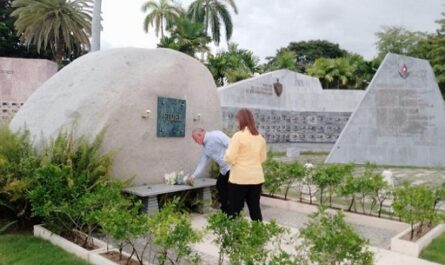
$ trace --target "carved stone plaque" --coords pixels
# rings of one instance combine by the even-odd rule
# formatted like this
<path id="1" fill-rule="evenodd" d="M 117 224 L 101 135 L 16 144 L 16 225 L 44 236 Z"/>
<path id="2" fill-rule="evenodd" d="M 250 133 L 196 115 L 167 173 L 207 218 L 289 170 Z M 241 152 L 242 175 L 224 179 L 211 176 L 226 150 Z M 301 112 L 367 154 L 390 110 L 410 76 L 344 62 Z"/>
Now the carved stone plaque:
<path id="1" fill-rule="evenodd" d="M 157 116 L 157 137 L 184 137 L 185 135 L 186 104 L 185 100 L 170 98 L 158 97 Z"/>

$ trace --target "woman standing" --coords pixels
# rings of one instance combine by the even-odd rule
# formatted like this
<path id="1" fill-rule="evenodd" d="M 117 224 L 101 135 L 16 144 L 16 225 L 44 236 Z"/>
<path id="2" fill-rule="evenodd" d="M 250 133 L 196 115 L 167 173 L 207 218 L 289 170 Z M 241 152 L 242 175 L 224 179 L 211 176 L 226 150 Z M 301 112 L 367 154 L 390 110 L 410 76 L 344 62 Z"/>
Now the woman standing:
<path id="1" fill-rule="evenodd" d="M 260 200 L 262 185 L 265 182 L 262 164 L 266 159 L 266 144 L 265 139 L 258 133 L 252 113 L 247 109 L 241 109 L 236 115 L 239 125 L 239 131 L 234 134 L 229 144 L 224 157 L 225 162 L 231 165 L 231 170 L 228 187 L 229 211 L 229 215 L 233 217 L 240 213 L 244 206 L 245 201 L 248 207 L 251 219 L 258 221 L 262 221 L 262 216 L 260 206 Z"/>

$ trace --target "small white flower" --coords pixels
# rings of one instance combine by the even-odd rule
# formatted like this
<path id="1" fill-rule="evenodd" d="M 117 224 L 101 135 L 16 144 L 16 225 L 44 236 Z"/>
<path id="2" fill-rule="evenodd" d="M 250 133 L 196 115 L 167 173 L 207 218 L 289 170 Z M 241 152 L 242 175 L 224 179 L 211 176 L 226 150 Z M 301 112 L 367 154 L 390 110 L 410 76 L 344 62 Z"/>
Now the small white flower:
<path id="1" fill-rule="evenodd" d="M 304 167 L 307 169 L 310 169 L 314 168 L 314 165 L 310 163 L 305 163 Z"/>

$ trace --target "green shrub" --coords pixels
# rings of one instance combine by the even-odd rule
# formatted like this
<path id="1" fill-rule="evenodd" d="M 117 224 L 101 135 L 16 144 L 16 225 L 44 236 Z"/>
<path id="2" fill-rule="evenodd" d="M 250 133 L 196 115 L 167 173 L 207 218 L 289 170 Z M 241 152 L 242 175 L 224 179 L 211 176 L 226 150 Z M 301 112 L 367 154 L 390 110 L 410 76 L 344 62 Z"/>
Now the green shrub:
<path id="1" fill-rule="evenodd" d="M 230 264 L 234 264 L 238 265 L 245 264 L 265 264 L 270 259 L 278 261 L 279 257 L 284 258 L 285 253 L 281 252 L 277 255 L 267 247 L 267 243 L 274 243 L 278 245 L 281 243 L 280 236 L 284 234 L 286 230 L 278 226 L 275 221 L 269 223 L 265 223 L 254 221 L 250 221 L 244 218 L 240 217 L 232 219 L 223 213 L 219 212 L 209 216 L 208 221 L 208 229 L 212 232 L 215 237 L 214 242 L 219 248 L 219 265 L 223 264 L 225 255 L 229 257 Z M 291 259 L 290 255 L 285 258 Z"/>
<path id="2" fill-rule="evenodd" d="M 314 213 L 306 227 L 300 229 L 300 236 L 303 240 L 304 247 L 306 247 L 310 261 L 320 264 L 354 264 L 369 265 L 373 264 L 373 253 L 367 249 L 368 241 L 360 237 L 351 226 L 345 223 L 343 213 L 339 212 L 334 215 L 328 214 L 322 206 L 318 212 Z"/>
<path id="3" fill-rule="evenodd" d="M 265 162 L 264 166 L 265 180 L 264 187 L 269 191 L 269 195 L 273 196 L 275 194 L 280 191 L 285 180 L 285 170 L 286 172 L 285 166 L 287 166 L 283 163 L 279 162 L 275 160 L 269 156 L 267 161 Z"/>
<path id="4" fill-rule="evenodd" d="M 357 195 L 360 190 L 359 182 L 359 178 L 357 178 L 351 175 L 347 175 L 344 180 L 342 184 L 339 187 L 339 194 L 345 198 L 350 200 L 349 205 L 347 211 L 352 211 L 353 207 L 355 212 L 356 210 L 356 197 Z"/>
<path id="5" fill-rule="evenodd" d="M 303 179 L 305 171 L 304 172 L 304 167 L 300 162 L 286 163 L 280 162 L 275 160 L 273 154 L 270 150 L 268 153 L 268 158 L 264 164 L 265 178 L 265 187 L 269 192 L 270 195 L 273 195 L 280 191 L 284 188 L 284 196 L 287 200 L 288 193 L 292 186 L 295 182 Z"/>
<path id="6" fill-rule="evenodd" d="M 110 154 L 101 155 L 100 150 L 104 135 L 104 131 L 91 143 L 82 137 L 76 139 L 72 133 L 60 133 L 42 152 L 40 165 L 32 182 L 32 189 L 27 193 L 32 205 L 32 215 L 43 218 L 44 222 L 52 231 L 63 234 L 72 234 L 73 229 L 91 234 L 91 229 L 96 228 L 97 217 L 93 217 L 103 207 L 112 202 L 106 200 L 109 194 L 116 194 L 116 189 L 111 189 L 109 172 L 112 161 Z"/>
<path id="7" fill-rule="evenodd" d="M 395 199 L 392 205 L 395 213 L 405 222 L 409 223 L 411 227 L 410 238 L 412 241 L 416 229 L 415 225 L 418 224 L 417 229 L 417 233 L 421 233 L 424 224 L 431 224 L 437 220 L 438 215 L 434 208 L 435 200 L 435 195 L 433 190 L 427 186 L 423 185 L 415 186 L 410 186 L 406 183 L 401 187 L 397 188 L 395 191 Z"/>
<path id="8" fill-rule="evenodd" d="M 199 263 L 200 260 L 198 255 L 192 251 L 191 244 L 199 242 L 203 235 L 198 231 L 192 228 L 191 221 L 189 214 L 185 212 L 181 212 L 177 210 L 177 199 L 164 205 L 164 207 L 157 213 L 150 216 L 148 221 L 151 241 L 159 250 L 156 254 L 157 261 L 162 265 L 168 262 L 172 264 L 181 264 L 184 258 L 190 263 L 195 264 Z"/>
<path id="9" fill-rule="evenodd" d="M 117 244 L 120 256 L 120 261 L 123 258 L 122 253 L 124 246 L 130 245 L 132 249 L 131 255 L 127 259 L 127 264 L 131 259 L 135 255 L 141 265 L 143 264 L 144 255 L 151 243 L 149 228 L 148 216 L 140 213 L 141 204 L 133 205 L 131 201 L 122 197 L 118 200 L 116 200 L 114 204 L 101 210 L 100 215 L 99 222 L 102 228 L 102 231 Z M 139 251 L 136 247 L 136 240 L 141 239 L 145 240 L 144 246 Z"/>
<path id="10" fill-rule="evenodd" d="M 353 166 L 351 165 L 329 164 L 316 169 L 312 179 L 313 183 L 319 187 L 320 193 L 320 204 L 323 205 L 324 203 L 324 192 L 328 189 L 329 206 L 332 206 L 332 197 L 334 193 L 337 188 L 344 180 L 346 176 L 352 175 Z"/>
<path id="11" fill-rule="evenodd" d="M 7 126 L 3 125 L 0 128 L 0 214 L 14 220 L 4 227 L 0 227 L 0 232 L 5 230 L 9 227 L 16 223 L 22 225 L 31 220 L 31 211 L 28 199 L 25 197 L 30 185 L 31 180 L 39 163 L 39 158 L 33 148 L 28 131 L 20 131 L 16 133 L 12 132 Z"/>

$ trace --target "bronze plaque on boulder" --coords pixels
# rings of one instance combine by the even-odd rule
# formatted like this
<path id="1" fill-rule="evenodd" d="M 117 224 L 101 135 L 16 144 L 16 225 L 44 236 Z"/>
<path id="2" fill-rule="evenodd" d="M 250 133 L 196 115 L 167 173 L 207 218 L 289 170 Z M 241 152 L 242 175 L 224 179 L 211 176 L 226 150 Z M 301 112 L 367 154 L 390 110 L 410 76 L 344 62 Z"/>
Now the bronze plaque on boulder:
<path id="1" fill-rule="evenodd" d="M 158 97 L 157 116 L 157 137 L 184 137 L 185 135 L 186 104 L 186 100 L 172 98 Z"/>

